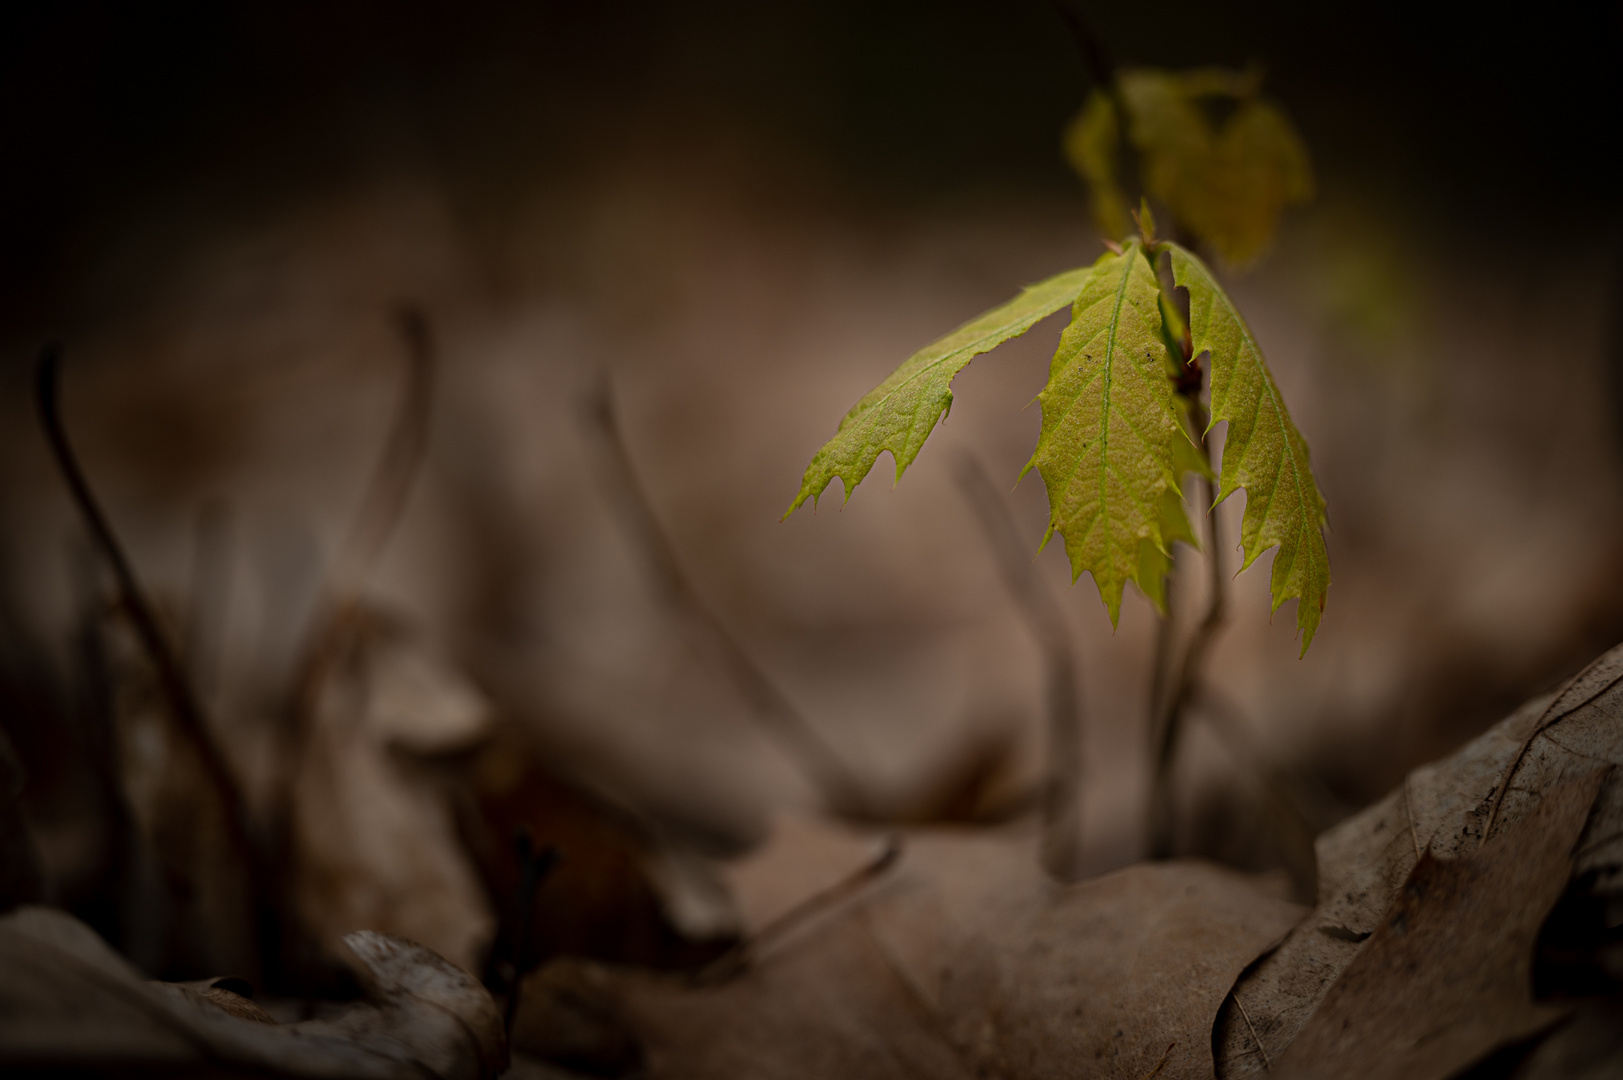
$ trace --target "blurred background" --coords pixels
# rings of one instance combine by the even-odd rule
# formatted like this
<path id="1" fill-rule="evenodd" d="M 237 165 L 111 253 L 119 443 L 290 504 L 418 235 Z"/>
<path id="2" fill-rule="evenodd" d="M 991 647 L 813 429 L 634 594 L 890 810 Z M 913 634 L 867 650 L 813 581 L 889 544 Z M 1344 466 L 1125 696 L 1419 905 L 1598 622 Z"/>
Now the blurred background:
<path id="1" fill-rule="evenodd" d="M 563 952 L 672 967 L 711 958 L 747 928 L 730 870 L 795 820 L 842 816 L 848 828 L 1030 826 L 1046 752 L 1042 661 L 957 476 L 970 457 L 992 476 L 1032 553 L 1047 521 L 1040 480 L 1015 481 L 1033 446 L 1057 318 L 964 370 L 952 413 L 893 492 L 887 458 L 843 509 L 839 490 L 781 523 L 807 461 L 852 404 L 909 353 L 1028 283 L 1092 260 L 1103 250 L 1058 139 L 1091 85 L 1075 44 L 1052 3 L 715 3 L 57 3 L 8 7 L 0 49 L 0 687 L 7 903 L 40 898 L 72 909 L 155 977 L 242 973 L 291 994 L 342 993 L 330 945 L 357 927 L 400 932 L 504 987 L 516 971 Z M 1311 896 L 1311 837 L 1623 639 L 1623 248 L 1614 168 L 1620 9 L 1597 4 L 1497 20 L 1458 5 L 1087 4 L 1096 34 L 1122 64 L 1259 66 L 1312 151 L 1320 189 L 1254 270 L 1224 278 L 1267 352 L 1328 498 L 1333 585 L 1319 637 L 1299 661 L 1293 604 L 1270 619 L 1267 556 L 1233 580 L 1230 616 L 1177 761 L 1176 851 L 1277 872 Z M 1081 863 L 1095 874 L 1143 857 L 1154 611 L 1131 592 L 1114 633 L 1090 581 L 1073 586 L 1057 543 L 1034 564 L 1063 607 L 1083 694 Z M 47 340 L 62 345 L 61 412 L 82 466 L 185 668 L 226 779 L 172 712 L 42 435 L 33 400 L 36 355 Z M 519 830 L 564 856 L 524 912 Z M 1204 603 L 1199 557 L 1181 559 L 1177 604 L 1187 622 Z M 1243 496 L 1218 510 L 1230 574 Z"/>

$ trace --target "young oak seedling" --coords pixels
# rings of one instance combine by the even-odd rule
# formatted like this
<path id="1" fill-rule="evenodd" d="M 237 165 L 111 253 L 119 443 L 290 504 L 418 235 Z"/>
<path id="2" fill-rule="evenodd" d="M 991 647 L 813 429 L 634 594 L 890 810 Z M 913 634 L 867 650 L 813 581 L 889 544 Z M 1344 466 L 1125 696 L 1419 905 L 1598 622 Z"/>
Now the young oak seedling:
<path id="1" fill-rule="evenodd" d="M 898 482 L 952 402 L 951 381 L 973 358 L 1023 333 L 1047 316 L 1069 305 L 1072 317 L 1051 363 L 1048 383 L 1038 397 L 1042 412 L 1041 434 L 1027 469 L 1037 468 L 1047 491 L 1051 519 L 1043 543 L 1056 532 L 1062 535 L 1075 579 L 1090 572 L 1113 624 L 1117 623 L 1124 584 L 1132 580 L 1162 614 L 1173 541 L 1199 546 L 1183 506 L 1182 479 L 1186 473 L 1212 473 L 1204 451 L 1190 427 L 1191 400 L 1179 391 L 1185 341 L 1192 360 L 1210 356 L 1209 424 L 1229 423 L 1214 506 L 1242 487 L 1247 495 L 1241 538 L 1245 566 L 1277 544 L 1271 583 L 1273 609 L 1295 597 L 1304 655 L 1318 627 L 1330 581 L 1324 538 L 1325 503 L 1310 469 L 1308 447 L 1292 421 L 1250 328 L 1203 261 L 1180 244 L 1156 239 L 1146 212 L 1142 232 L 1086 267 L 1055 275 L 916 353 L 851 408 L 834 437 L 813 456 L 788 515 L 840 476 L 848 499 L 884 450 L 893 454 Z M 1153 259 L 1168 254 L 1175 287 L 1188 290 L 1189 317 L 1186 325 L 1156 274 Z"/>

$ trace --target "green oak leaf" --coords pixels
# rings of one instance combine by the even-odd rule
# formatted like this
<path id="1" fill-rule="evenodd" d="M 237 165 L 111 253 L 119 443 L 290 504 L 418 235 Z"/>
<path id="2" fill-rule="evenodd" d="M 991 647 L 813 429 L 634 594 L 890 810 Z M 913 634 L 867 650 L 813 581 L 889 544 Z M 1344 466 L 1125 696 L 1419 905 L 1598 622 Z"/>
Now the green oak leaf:
<path id="1" fill-rule="evenodd" d="M 1118 253 L 1106 253 L 1093 265 L 1073 305 L 1073 316 L 1051 363 L 1049 383 L 1038 397 L 1042 410 L 1042 431 L 1028 470 L 1035 465 L 1044 480 L 1052 515 L 1045 542 L 1056 530 L 1063 536 L 1075 579 L 1090 571 L 1114 626 L 1118 621 L 1124 583 L 1133 580 L 1158 609 L 1164 610 L 1164 581 L 1173 540 L 1194 541 L 1182 503 L 1179 465 L 1196 457 L 1174 389 L 1176 368 L 1163 342 L 1159 284 L 1139 240 L 1133 239 Z"/>
<path id="2" fill-rule="evenodd" d="M 1327 550 L 1324 542 L 1325 502 L 1310 468 L 1308 445 L 1293 424 L 1256 341 L 1245 322 L 1204 263 L 1183 247 L 1167 242 L 1175 283 L 1188 289 L 1193 356 L 1210 353 L 1210 422 L 1228 421 L 1217 503 L 1242 487 L 1248 493 L 1242 524 L 1243 570 L 1265 550 L 1278 544 L 1271 580 L 1272 606 L 1275 611 L 1289 598 L 1298 597 L 1297 622 L 1304 656 L 1320 622 L 1330 582 Z"/>
<path id="3" fill-rule="evenodd" d="M 783 518 L 787 518 L 810 497 L 814 503 L 836 476 L 841 477 L 846 500 L 870 471 L 882 450 L 892 453 L 898 482 L 939 420 L 947 414 L 953 401 L 949 383 L 975 357 L 1027 331 L 1036 323 L 1071 303 L 1093 270 L 1082 268 L 1065 272 L 1026 288 L 1016 298 L 982 315 L 911 356 L 849 411 L 832 439 L 815 454 L 804 475 L 800 491 Z"/>

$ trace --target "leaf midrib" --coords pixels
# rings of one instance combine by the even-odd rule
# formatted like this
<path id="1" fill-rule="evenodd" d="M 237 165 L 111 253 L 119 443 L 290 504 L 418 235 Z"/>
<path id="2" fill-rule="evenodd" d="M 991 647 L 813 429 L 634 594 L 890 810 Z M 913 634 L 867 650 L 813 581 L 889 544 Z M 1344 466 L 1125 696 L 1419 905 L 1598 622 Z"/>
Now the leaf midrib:
<path id="1" fill-rule="evenodd" d="M 1134 266 L 1132 258 L 1137 251 L 1137 244 L 1129 246 L 1123 257 L 1123 271 L 1117 286 L 1106 338 L 1105 358 L 1101 375 L 1103 401 L 1100 414 L 1099 442 L 1101 447 L 1098 476 L 1099 508 L 1098 519 L 1106 518 L 1107 477 L 1109 470 L 1109 437 L 1108 432 L 1113 382 L 1113 366 L 1121 309 Z M 1110 528 L 1101 529 L 1105 543 L 1105 565 L 1109 565 L 1115 546 Z M 1082 455 L 1078 455 L 1077 463 L 1066 477 L 1066 487 L 1075 479 L 1082 466 Z"/>

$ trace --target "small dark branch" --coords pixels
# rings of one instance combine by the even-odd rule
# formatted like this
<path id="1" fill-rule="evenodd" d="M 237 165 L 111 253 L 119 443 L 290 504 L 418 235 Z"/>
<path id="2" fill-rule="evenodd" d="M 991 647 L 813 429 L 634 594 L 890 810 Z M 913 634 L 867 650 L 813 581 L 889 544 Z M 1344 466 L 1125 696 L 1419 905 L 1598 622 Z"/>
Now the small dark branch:
<path id="1" fill-rule="evenodd" d="M 406 373 L 393 423 L 361 507 L 334 570 L 333 585 L 337 590 L 357 589 L 382 553 L 403 514 L 427 447 L 435 363 L 436 347 L 430 325 L 420 307 L 402 303 L 393 314 L 406 350 Z"/>
<path id="2" fill-rule="evenodd" d="M 434 343 L 428 321 L 417 307 L 407 304 L 396 309 L 395 318 L 406 347 L 406 366 L 398 406 L 377 464 L 338 557 L 324 583 L 307 630 L 286 713 L 267 823 L 271 856 L 275 864 L 285 866 L 292 857 L 292 786 L 318 711 L 320 694 L 330 675 L 350 651 L 356 621 L 358 593 L 402 515 L 426 449 L 434 367 Z M 274 928 L 267 948 L 275 952 L 275 962 L 297 964 L 299 952 L 279 935 L 298 932 L 298 928 L 284 919 L 285 926 Z M 290 884 L 282 881 L 278 895 L 285 910 L 291 911 Z"/>
<path id="3" fill-rule="evenodd" d="M 893 835 L 885 837 L 883 847 L 875 859 L 821 892 L 815 894 L 770 922 L 751 938 L 743 940 L 693 975 L 691 982 L 697 986 L 710 986 L 725 982 L 742 973 L 765 949 L 852 896 L 893 867 L 902 855 L 902 841 Z"/>
<path id="4" fill-rule="evenodd" d="M 523 979 L 527 971 L 526 963 L 536 895 L 539 886 L 560 859 L 558 848 L 549 845 L 536 852 L 532 831 L 526 826 L 520 826 L 513 840 L 520 869 L 513 952 L 513 977 L 504 1012 L 504 1029 L 510 1037 L 518 1006 Z"/>
<path id="5" fill-rule="evenodd" d="M 1158 745 L 1160 719 L 1163 714 L 1176 644 L 1175 593 L 1177 570 L 1180 552 L 1175 548 L 1172 558 L 1171 570 L 1164 585 L 1165 616 L 1158 620 L 1151 674 L 1148 722 L 1152 746 Z"/>
<path id="6" fill-rule="evenodd" d="M 866 795 L 843 761 L 775 685 L 721 619 L 692 586 L 638 479 L 622 435 L 607 375 L 603 373 L 581 404 L 588 432 L 596 437 L 612 500 L 633 540 L 644 554 L 668 603 L 704 634 L 755 713 L 800 764 L 831 810 L 848 817 L 861 818 L 868 814 Z"/>
<path id="7" fill-rule="evenodd" d="M 966 452 L 958 461 L 959 486 L 972 507 L 992 549 L 1004 583 L 1041 650 L 1045 671 L 1049 734 L 1048 769 L 1043 791 L 1043 865 L 1050 875 L 1065 882 L 1081 876 L 1081 810 L 1082 722 L 1078 667 L 1070 634 L 1062 611 L 1034 568 L 1032 557 L 1001 495 L 977 458 Z"/>
<path id="8" fill-rule="evenodd" d="M 1207 653 L 1226 621 L 1226 581 L 1224 577 L 1219 519 L 1211 480 L 1201 475 L 1197 480 L 1198 506 L 1206 508 L 1207 536 L 1206 564 L 1210 575 L 1207 611 L 1194 631 L 1168 689 L 1161 698 L 1161 708 L 1152 725 L 1152 783 L 1150 813 L 1150 856 L 1156 860 L 1171 856 L 1174 822 L 1172 769 L 1184 718 L 1201 682 Z M 1205 430 L 1208 415 L 1197 401 L 1191 405 L 1191 419 L 1197 431 Z M 1206 443 L 1202 437 L 1202 452 L 1206 452 Z"/>
<path id="9" fill-rule="evenodd" d="M 1115 66 L 1100 37 L 1095 33 L 1083 14 L 1078 0 L 1052 0 L 1055 9 L 1070 32 L 1090 78 L 1097 87 L 1107 93 L 1114 95 Z"/>
<path id="10" fill-rule="evenodd" d="M 113 571 L 122 607 L 158 677 L 160 688 L 181 735 L 192 745 L 219 800 L 228 830 L 246 853 L 252 852 L 244 799 L 236 778 L 227 764 L 177 656 L 163 632 L 125 554 L 81 470 L 60 417 L 58 398 L 59 350 L 53 345 L 41 350 L 37 372 L 37 402 L 42 425 L 56 461 L 94 543 Z"/>
<path id="11" fill-rule="evenodd" d="M 1069 30 L 1090 80 L 1095 88 L 1109 97 L 1114 107 L 1118 123 L 1118 164 L 1124 191 L 1131 196 L 1140 189 L 1139 165 L 1130 134 L 1131 119 L 1117 81 L 1118 68 L 1104 43 L 1084 14 L 1082 0 L 1051 0 L 1054 8 Z M 1169 220 L 1166 231 L 1170 238 L 1175 232 L 1175 224 Z M 1128 201 L 1131 206 L 1138 199 L 1130 197 Z"/>
<path id="12" fill-rule="evenodd" d="M 327 674 L 347 651 L 358 594 L 402 516 L 426 449 L 432 396 L 435 350 L 431 329 L 421 310 L 410 304 L 399 307 L 394 315 L 406 348 L 406 368 L 397 410 L 365 495 L 326 583 L 322 600 L 318 605 L 295 692 L 292 732 L 294 762 Z"/>

